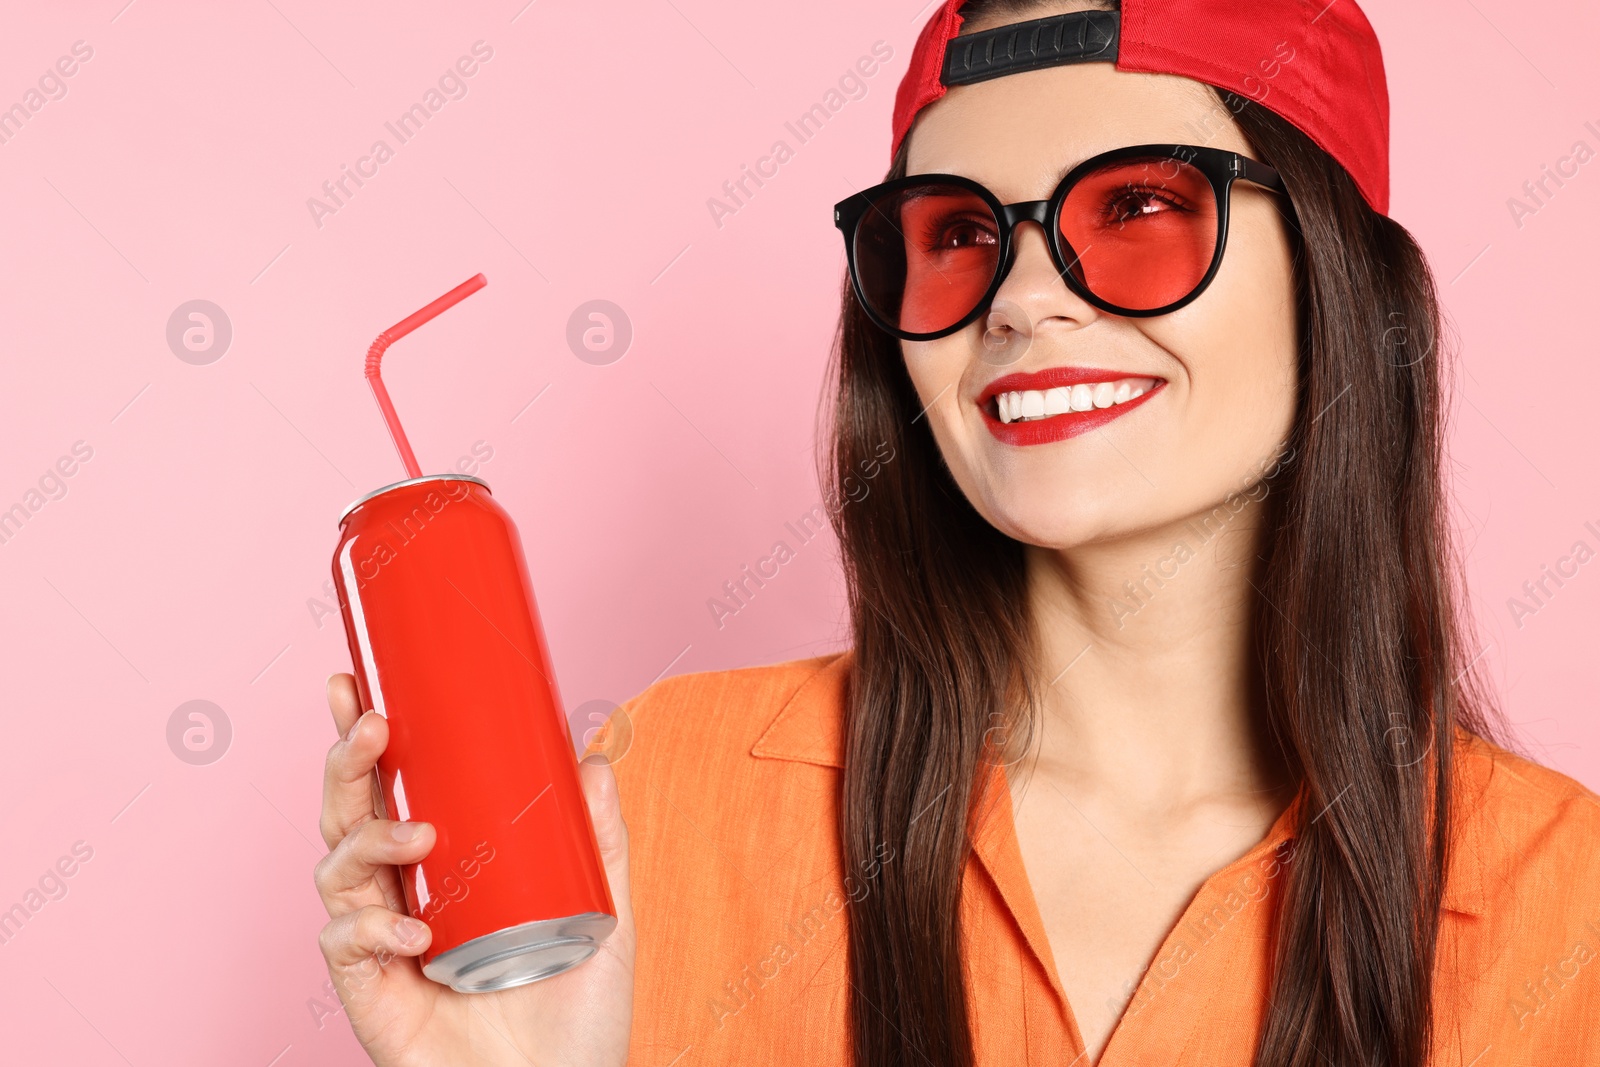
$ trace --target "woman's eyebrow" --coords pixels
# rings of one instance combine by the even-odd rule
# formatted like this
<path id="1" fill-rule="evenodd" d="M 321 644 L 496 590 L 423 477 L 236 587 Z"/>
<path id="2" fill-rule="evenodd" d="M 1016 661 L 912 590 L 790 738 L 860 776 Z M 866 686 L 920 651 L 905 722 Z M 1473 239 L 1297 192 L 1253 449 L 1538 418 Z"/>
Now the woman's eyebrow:
<path id="1" fill-rule="evenodd" d="M 1085 162 L 1114 149 L 1117 145 L 1105 145 L 1086 151 L 1069 155 L 1066 162 L 1055 173 L 1053 177 L 1053 183 L 1058 184 L 1073 170 Z"/>
<path id="2" fill-rule="evenodd" d="M 1057 185 L 1075 168 L 1090 158 L 1095 153 L 1090 153 L 1071 157 L 1053 174 L 1052 183 Z"/>

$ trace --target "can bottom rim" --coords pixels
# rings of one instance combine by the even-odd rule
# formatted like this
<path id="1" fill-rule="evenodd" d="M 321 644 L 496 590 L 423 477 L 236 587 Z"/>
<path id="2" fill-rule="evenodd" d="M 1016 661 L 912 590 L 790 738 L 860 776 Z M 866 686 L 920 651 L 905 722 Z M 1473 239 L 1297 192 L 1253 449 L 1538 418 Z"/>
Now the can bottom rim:
<path id="1" fill-rule="evenodd" d="M 493 992 L 534 982 L 567 971 L 590 958 L 616 926 L 616 917 L 606 913 L 583 913 L 573 916 L 521 924 L 478 937 L 437 956 L 422 969 L 425 976 L 462 993 Z"/>

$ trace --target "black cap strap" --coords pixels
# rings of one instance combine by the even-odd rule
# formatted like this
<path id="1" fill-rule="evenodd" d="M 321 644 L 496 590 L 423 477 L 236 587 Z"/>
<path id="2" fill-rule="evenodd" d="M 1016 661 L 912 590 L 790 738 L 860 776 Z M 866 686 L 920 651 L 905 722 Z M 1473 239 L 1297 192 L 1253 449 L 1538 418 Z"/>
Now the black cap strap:
<path id="1" fill-rule="evenodd" d="M 1120 15 L 1114 11 L 1091 10 L 1061 14 L 954 37 L 947 44 L 940 81 L 947 86 L 967 84 L 1018 72 L 1070 63 L 1097 60 L 1115 61 L 1118 54 Z"/>

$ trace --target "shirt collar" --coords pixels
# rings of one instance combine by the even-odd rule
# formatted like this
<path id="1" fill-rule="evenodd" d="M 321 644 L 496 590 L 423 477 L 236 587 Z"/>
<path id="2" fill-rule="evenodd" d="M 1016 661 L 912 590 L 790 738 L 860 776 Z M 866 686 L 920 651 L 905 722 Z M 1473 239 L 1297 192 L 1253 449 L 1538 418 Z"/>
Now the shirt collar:
<path id="1" fill-rule="evenodd" d="M 843 724 L 848 682 L 856 651 L 852 648 L 825 658 L 784 704 L 750 751 L 754 757 L 800 762 L 843 770 Z M 1480 741 L 1458 726 L 1455 759 L 1460 827 L 1442 897 L 1442 908 L 1467 915 L 1480 916 L 1486 914 L 1484 862 L 1492 853 L 1487 806 L 1478 800 L 1492 770 L 1492 759 L 1481 758 Z M 1272 848 L 1292 837 L 1292 819 L 1286 809 L 1257 848 Z M 1303 790 L 1291 806 L 1305 802 Z M 986 829 L 992 820 L 983 820 Z"/>
<path id="2" fill-rule="evenodd" d="M 791 696 L 752 748 L 751 753 L 755 757 L 796 761 L 843 769 L 843 724 L 847 684 L 856 651 L 852 648 L 835 654 L 810 675 Z"/>

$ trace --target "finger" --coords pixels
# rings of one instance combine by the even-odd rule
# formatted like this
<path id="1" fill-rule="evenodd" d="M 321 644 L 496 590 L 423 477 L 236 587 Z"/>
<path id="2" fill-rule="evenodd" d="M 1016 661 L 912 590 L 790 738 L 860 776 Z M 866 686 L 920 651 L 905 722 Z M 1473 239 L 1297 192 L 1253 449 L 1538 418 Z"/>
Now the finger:
<path id="1" fill-rule="evenodd" d="M 326 681 L 326 697 L 339 736 L 344 736 L 362 712 L 354 676 L 348 672 L 332 674 Z"/>
<path id="2" fill-rule="evenodd" d="M 608 759 L 602 754 L 593 754 L 580 761 L 580 778 L 617 915 L 618 929 L 631 938 L 632 921 L 627 828 L 622 815 L 618 785 Z"/>
<path id="3" fill-rule="evenodd" d="M 418 966 L 407 959 L 423 952 L 431 941 L 431 932 L 425 923 L 378 906 L 370 906 L 333 919 L 323 927 L 319 935 L 319 944 L 342 1001 L 349 1007 L 371 1003 L 386 967 L 392 967 L 396 959 L 406 961 L 403 965 L 414 970 Z"/>
<path id="4" fill-rule="evenodd" d="M 355 827 L 376 818 L 372 773 L 388 742 L 388 722 L 383 716 L 375 712 L 368 712 L 353 720 L 345 736 L 331 746 L 325 762 L 324 789 L 320 828 L 326 844 L 331 850 Z"/>
<path id="5" fill-rule="evenodd" d="M 379 879 L 380 872 L 399 865 L 419 862 L 431 851 L 436 841 L 436 833 L 431 824 L 420 822 L 396 822 L 388 820 L 373 820 L 352 831 L 330 853 L 316 864 L 313 881 L 330 916 L 337 917 L 366 907 L 398 905 L 399 901 L 390 901 Z"/>
<path id="6" fill-rule="evenodd" d="M 350 967 L 373 955 L 408 956 L 420 955 L 431 941 L 431 932 L 426 923 L 379 906 L 367 906 L 332 919 L 323 928 L 319 937 L 319 944 L 328 964 L 333 967 Z"/>

